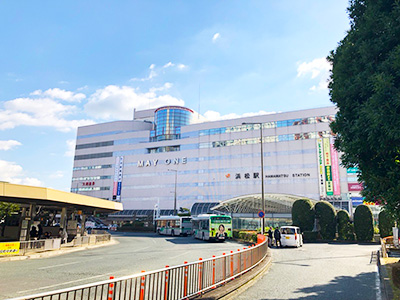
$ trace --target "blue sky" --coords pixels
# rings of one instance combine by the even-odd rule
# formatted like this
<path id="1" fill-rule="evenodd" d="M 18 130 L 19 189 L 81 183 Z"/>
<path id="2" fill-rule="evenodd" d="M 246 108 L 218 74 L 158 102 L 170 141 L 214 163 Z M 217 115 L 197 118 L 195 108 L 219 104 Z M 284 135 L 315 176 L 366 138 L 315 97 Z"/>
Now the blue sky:
<path id="1" fill-rule="evenodd" d="M 349 28 L 349 20 L 346 11 L 348 0 L 305 1 L 197 1 L 150 1 L 89 1 L 0 1 L 0 181 L 42 186 L 68 191 L 70 187 L 77 126 L 115 120 L 131 119 L 133 108 L 140 110 L 170 104 L 183 105 L 198 111 L 210 120 L 236 117 L 246 114 L 255 114 L 321 107 L 330 105 L 327 82 L 330 67 L 325 58 L 344 36 Z"/>

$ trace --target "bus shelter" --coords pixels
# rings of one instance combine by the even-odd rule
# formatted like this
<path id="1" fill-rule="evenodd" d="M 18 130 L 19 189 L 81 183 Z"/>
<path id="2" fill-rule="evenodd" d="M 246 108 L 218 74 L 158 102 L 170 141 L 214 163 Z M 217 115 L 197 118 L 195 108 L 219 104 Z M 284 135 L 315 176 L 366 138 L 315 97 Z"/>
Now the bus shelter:
<path id="1" fill-rule="evenodd" d="M 18 230 L 18 240 L 29 240 L 29 230 L 34 223 L 38 213 L 42 210 L 49 210 L 60 216 L 59 227 L 77 233 L 78 231 L 75 215 L 79 216 L 81 226 L 80 229 L 83 235 L 85 221 L 87 216 L 103 213 L 110 213 L 124 210 L 123 209 L 122 203 L 111 201 L 83 195 L 56 190 L 48 188 L 22 185 L 5 182 L 0 182 L 0 202 L 6 202 L 20 205 L 21 209 Z"/>

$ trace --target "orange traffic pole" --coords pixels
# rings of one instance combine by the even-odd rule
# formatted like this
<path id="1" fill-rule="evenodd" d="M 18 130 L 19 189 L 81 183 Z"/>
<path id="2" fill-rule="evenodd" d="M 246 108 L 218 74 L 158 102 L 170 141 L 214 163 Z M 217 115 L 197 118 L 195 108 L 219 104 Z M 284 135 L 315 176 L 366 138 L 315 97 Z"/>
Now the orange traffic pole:
<path id="1" fill-rule="evenodd" d="M 188 266 L 185 266 L 184 277 L 184 294 L 185 298 L 187 296 L 187 292 L 188 278 Z M 184 264 L 186 264 L 189 262 L 185 261 Z"/>
<path id="2" fill-rule="evenodd" d="M 234 264 L 233 259 L 233 251 L 231 251 L 231 259 L 230 257 L 231 269 L 230 267 L 231 271 L 231 277 L 233 277 L 233 268 Z"/>
<path id="3" fill-rule="evenodd" d="M 140 294 L 140 298 L 138 299 L 142 300 L 144 299 L 144 295 L 145 283 L 145 276 L 142 276 L 141 279 Z M 143 274 L 146 271 L 142 271 Z"/>
<path id="4" fill-rule="evenodd" d="M 165 272 L 165 284 L 164 295 L 164 299 L 168 299 L 168 289 L 169 277 L 168 279 L 169 275 L 169 271 L 167 269 Z M 167 265 L 164 267 L 169 268 L 169 266 Z"/>
<path id="5" fill-rule="evenodd" d="M 202 288 L 202 278 L 203 272 L 202 268 L 203 268 L 202 258 L 199 258 L 200 263 L 199 264 L 199 292 Z"/>
<path id="6" fill-rule="evenodd" d="M 114 283 L 110 283 L 109 285 L 108 294 L 108 300 L 112 300 L 113 298 L 114 287 Z M 115 276 L 110 276 L 109 278 L 110 280 L 115 278 L 113 277 Z"/>
<path id="7" fill-rule="evenodd" d="M 215 255 L 211 256 L 214 258 L 213 260 L 212 269 L 212 284 L 214 285 L 215 283 Z M 215 287 L 216 286 L 211 287 L 214 289 Z"/>

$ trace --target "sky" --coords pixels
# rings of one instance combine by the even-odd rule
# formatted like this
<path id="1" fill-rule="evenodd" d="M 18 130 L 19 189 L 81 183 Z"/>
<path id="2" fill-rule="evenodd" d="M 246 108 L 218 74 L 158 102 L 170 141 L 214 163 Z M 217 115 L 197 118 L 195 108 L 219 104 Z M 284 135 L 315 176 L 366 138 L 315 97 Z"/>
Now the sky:
<path id="1" fill-rule="evenodd" d="M 26 1 L 0 1 L 0 181 L 46 187 L 66 191 L 70 190 L 77 127 L 116 120 L 132 120 L 133 111 L 168 105 L 182 105 L 199 112 L 209 120 L 215 120 L 267 113 L 331 106 L 327 87 L 330 67 L 326 58 L 344 37 L 350 26 L 347 12 L 348 0 L 247 1 L 175 0 L 63 1 Z"/>

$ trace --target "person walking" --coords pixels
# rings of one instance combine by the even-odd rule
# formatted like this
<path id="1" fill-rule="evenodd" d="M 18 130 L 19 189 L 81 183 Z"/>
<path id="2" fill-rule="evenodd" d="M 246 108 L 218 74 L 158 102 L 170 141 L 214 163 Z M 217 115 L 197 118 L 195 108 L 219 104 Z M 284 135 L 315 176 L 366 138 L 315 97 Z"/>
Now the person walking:
<path id="1" fill-rule="evenodd" d="M 280 247 L 278 248 L 282 247 L 281 242 L 281 234 L 278 227 L 277 227 L 274 232 L 275 244 L 277 248 Z M 278 245 L 279 243 L 279 247 Z"/>
<path id="2" fill-rule="evenodd" d="M 269 229 L 267 233 L 268 239 L 268 246 L 271 248 L 272 247 L 273 233 L 271 229 L 271 227 L 269 227 Z"/>

